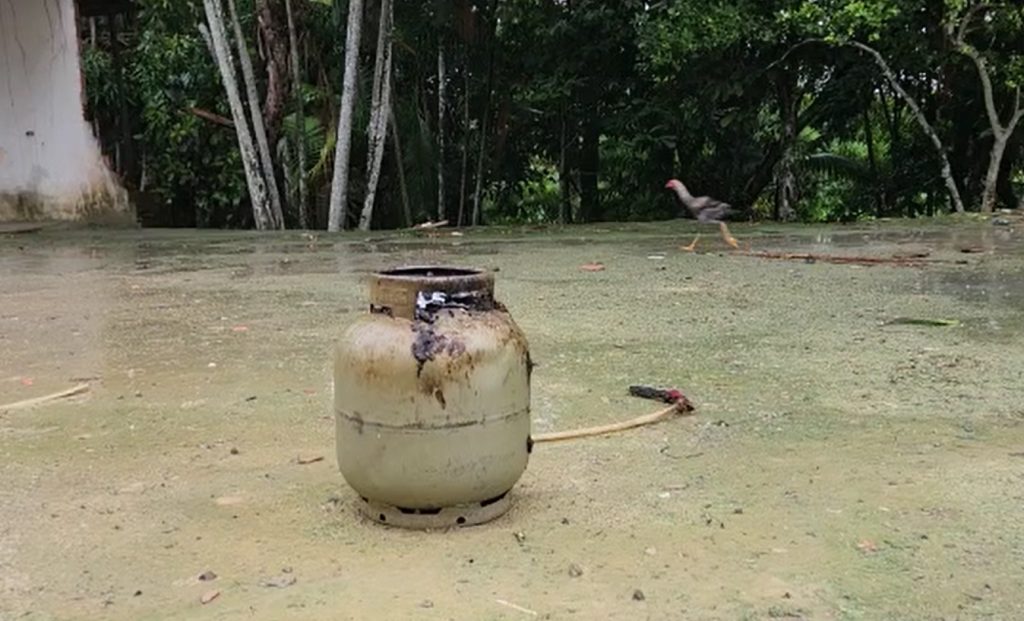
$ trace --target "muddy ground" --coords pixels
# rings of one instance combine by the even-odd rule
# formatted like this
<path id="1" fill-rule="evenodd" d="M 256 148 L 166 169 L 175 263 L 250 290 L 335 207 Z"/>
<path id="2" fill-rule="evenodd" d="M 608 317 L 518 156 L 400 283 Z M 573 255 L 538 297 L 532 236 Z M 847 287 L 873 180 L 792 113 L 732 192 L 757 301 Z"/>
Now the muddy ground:
<path id="1" fill-rule="evenodd" d="M 353 619 L 366 620 L 693 619 L 1024 619 L 1024 274 L 1023 225 L 971 220 L 832 227 L 735 227 L 742 244 L 761 250 L 880 256 L 928 253 L 925 266 L 863 266 L 753 258 L 730 251 L 708 230 L 695 254 L 679 251 L 696 229 L 692 223 L 497 230 L 454 236 L 271 234 L 177 231 L 48 230 L 0 236 L 0 405 L 88 383 L 90 392 L 38 407 L 0 412 L 0 619 Z M 498 293 L 530 339 L 534 360 L 533 417 L 538 432 L 611 422 L 657 408 L 625 394 L 629 383 L 679 386 L 697 406 L 697 415 L 610 437 L 536 447 L 508 514 L 491 524 L 444 534 L 386 529 L 358 518 L 334 457 L 329 351 L 334 336 L 367 306 L 361 278 L 373 270 L 413 261 L 496 267 Z M 887 324 L 907 317 L 957 321 L 955 325 Z M 603 262 L 603 272 L 580 271 L 589 262 Z"/>

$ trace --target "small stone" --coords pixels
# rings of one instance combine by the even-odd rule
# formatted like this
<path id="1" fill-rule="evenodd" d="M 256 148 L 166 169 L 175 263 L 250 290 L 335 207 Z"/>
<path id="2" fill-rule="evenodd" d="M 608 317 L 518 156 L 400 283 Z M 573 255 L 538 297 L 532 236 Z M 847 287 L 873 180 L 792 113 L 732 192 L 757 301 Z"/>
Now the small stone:
<path id="1" fill-rule="evenodd" d="M 561 524 L 565 525 L 569 525 L 570 523 L 569 519 L 567 517 L 563 517 L 561 520 Z"/>
<path id="2" fill-rule="evenodd" d="M 239 453 L 239 449 L 236 447 L 232 447 L 229 452 L 230 452 L 231 455 L 238 455 Z"/>
<path id="3" fill-rule="evenodd" d="M 198 580 L 206 582 L 213 581 L 218 577 L 216 573 L 211 570 L 207 570 L 198 575 Z"/>
<path id="4" fill-rule="evenodd" d="M 268 588 L 285 588 L 294 585 L 297 581 L 294 575 L 283 574 L 269 579 L 262 580 L 259 584 L 260 586 Z"/>
<path id="5" fill-rule="evenodd" d="M 432 600 L 426 599 L 421 602 L 420 601 L 419 607 L 427 609 L 433 608 L 434 604 Z"/>
<path id="6" fill-rule="evenodd" d="M 140 590 L 136 590 L 133 594 L 133 596 L 137 597 L 142 595 L 144 593 Z"/>
<path id="7" fill-rule="evenodd" d="M 643 601 L 646 599 L 645 595 L 641 589 L 635 589 L 632 595 L 632 599 L 635 601 Z"/>
<path id="8" fill-rule="evenodd" d="M 744 509 L 739 507 L 734 509 L 733 513 L 739 515 L 739 514 L 743 514 L 744 510 L 742 510 Z"/>
<path id="9" fill-rule="evenodd" d="M 519 544 L 523 544 L 526 540 L 526 536 L 524 532 L 519 531 L 514 533 L 515 538 Z"/>
<path id="10" fill-rule="evenodd" d="M 579 565 L 575 563 L 571 563 L 568 568 L 568 572 L 569 576 L 574 578 L 579 577 L 583 575 L 583 569 Z"/>
<path id="11" fill-rule="evenodd" d="M 205 605 L 213 601 L 218 598 L 220 594 L 220 590 L 212 590 L 206 592 L 201 596 L 200 600 L 201 604 Z"/>

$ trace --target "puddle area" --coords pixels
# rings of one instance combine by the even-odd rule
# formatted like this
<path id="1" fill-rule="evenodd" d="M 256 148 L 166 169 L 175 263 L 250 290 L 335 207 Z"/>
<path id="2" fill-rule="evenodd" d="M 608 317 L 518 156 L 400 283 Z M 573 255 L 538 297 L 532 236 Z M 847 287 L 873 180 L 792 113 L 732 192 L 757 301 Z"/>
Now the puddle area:
<path id="1" fill-rule="evenodd" d="M 58 228 L 0 237 L 0 405 L 87 384 L 89 392 L 36 407 L 0 412 L 0 619 L 933 619 L 1024 619 L 1024 531 L 1019 526 L 1024 486 L 1024 222 L 1007 226 L 985 222 L 896 222 L 838 227 L 735 226 L 733 232 L 750 251 L 880 257 L 919 255 L 923 265 L 853 265 L 759 258 L 727 249 L 713 230 L 689 222 L 501 229 L 437 235 L 74 230 Z M 495 269 L 497 294 L 530 339 L 533 360 L 533 421 L 537 432 L 607 423 L 655 410 L 659 405 L 627 396 L 631 383 L 679 387 L 696 406 L 696 415 L 613 436 L 537 447 L 507 515 L 491 523 L 445 534 L 385 529 L 360 519 L 335 463 L 329 356 L 333 339 L 366 305 L 365 275 L 394 265 L 430 263 Z M 900 319 L 936 320 L 939 326 L 893 322 Z M 697 252 L 680 251 L 701 230 Z"/>

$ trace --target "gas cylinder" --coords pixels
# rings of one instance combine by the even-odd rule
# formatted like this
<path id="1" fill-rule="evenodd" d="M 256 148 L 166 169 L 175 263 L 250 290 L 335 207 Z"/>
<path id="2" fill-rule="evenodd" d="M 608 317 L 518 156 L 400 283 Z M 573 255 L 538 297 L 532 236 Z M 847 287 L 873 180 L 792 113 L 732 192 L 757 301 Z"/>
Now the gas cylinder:
<path id="1" fill-rule="evenodd" d="M 527 340 L 505 307 L 494 299 L 494 273 L 479 269 L 413 266 L 378 272 L 370 278 L 368 311 L 344 330 L 334 350 L 334 401 L 338 466 L 346 482 L 359 495 L 358 506 L 363 513 L 378 522 L 406 528 L 442 528 L 483 523 L 501 516 L 510 507 L 510 491 L 525 471 L 530 450 L 530 375 L 532 367 Z"/>

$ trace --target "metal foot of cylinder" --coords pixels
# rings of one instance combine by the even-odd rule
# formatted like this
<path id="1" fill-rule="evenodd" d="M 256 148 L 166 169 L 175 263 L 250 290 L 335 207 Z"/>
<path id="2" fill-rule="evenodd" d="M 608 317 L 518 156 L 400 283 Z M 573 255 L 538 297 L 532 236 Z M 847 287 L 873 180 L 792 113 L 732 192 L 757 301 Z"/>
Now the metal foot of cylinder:
<path id="1" fill-rule="evenodd" d="M 444 529 L 482 524 L 494 520 L 507 512 L 511 505 L 510 496 L 507 492 L 497 498 L 481 502 L 434 509 L 410 509 L 377 502 L 363 498 L 357 500 L 358 510 L 369 519 L 381 524 L 410 529 Z"/>

